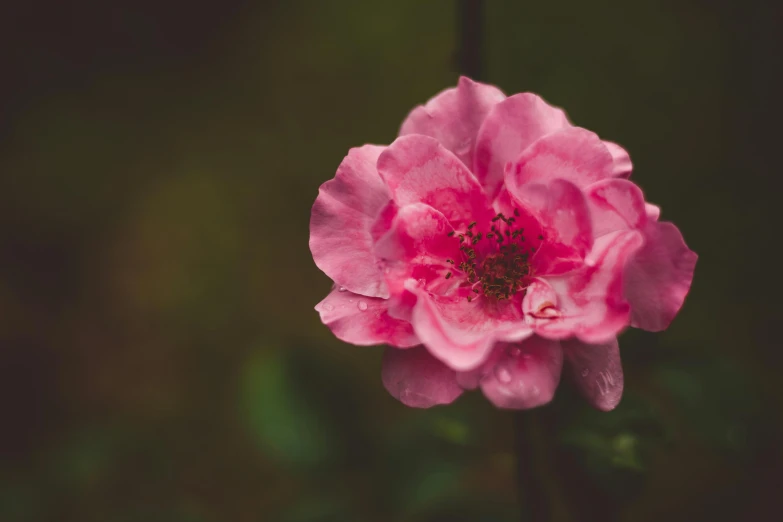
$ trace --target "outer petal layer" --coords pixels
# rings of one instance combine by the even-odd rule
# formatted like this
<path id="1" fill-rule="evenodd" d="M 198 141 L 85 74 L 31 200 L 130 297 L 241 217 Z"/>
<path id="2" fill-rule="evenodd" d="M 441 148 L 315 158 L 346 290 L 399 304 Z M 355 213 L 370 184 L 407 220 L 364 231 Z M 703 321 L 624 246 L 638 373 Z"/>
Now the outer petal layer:
<path id="1" fill-rule="evenodd" d="M 522 93 L 510 97 L 494 106 L 487 116 L 479 131 L 476 143 L 474 166 L 474 172 L 490 196 L 494 198 L 502 183 L 506 163 L 516 160 L 526 148 L 541 137 L 570 125 L 565 114 L 561 109 L 550 106 L 542 98 L 530 93 Z"/>
<path id="2" fill-rule="evenodd" d="M 409 323 L 390 317 L 387 309 L 388 301 L 383 299 L 365 297 L 346 291 L 335 289 L 315 307 L 321 317 L 322 322 L 327 325 L 340 340 L 357 345 L 369 345 L 388 344 L 399 347 L 409 347 L 420 343 Z"/>
<path id="3" fill-rule="evenodd" d="M 498 407 L 512 409 L 528 409 L 550 402 L 559 383 L 563 359 L 563 354 L 559 342 L 548 340 L 535 336 L 520 344 L 506 345 L 498 345 L 495 357 L 491 361 L 491 369 L 481 378 L 480 386 L 486 397 Z"/>
<path id="4" fill-rule="evenodd" d="M 691 285 L 698 255 L 687 247 L 679 230 L 671 222 L 648 222 L 645 228 L 645 246 L 636 253 L 626 269 L 624 291 L 632 310 L 631 325 L 650 331 L 660 331 L 667 328 L 683 304 Z"/>
<path id="5" fill-rule="evenodd" d="M 505 95 L 500 90 L 493 86 L 473 81 L 465 77 L 461 77 L 456 88 L 444 90 L 428 101 L 425 105 L 414 108 L 402 124 L 399 135 L 420 134 L 435 138 L 446 148 L 457 156 L 468 168 L 472 168 L 474 144 L 480 126 L 493 106 L 505 99 Z"/>
<path id="6" fill-rule="evenodd" d="M 429 354 L 423 346 L 405 350 L 387 348 L 384 354 L 382 370 L 382 381 L 388 392 L 407 406 L 421 408 L 428 408 L 435 405 L 452 403 L 462 392 L 462 388 L 457 385 L 455 371 L 449 368 Z"/>
<path id="7" fill-rule="evenodd" d="M 387 185 L 394 200 L 400 207 L 415 203 L 425 203 L 442 213 L 454 226 L 476 220 L 480 220 L 491 212 L 489 203 L 481 187 L 474 176 L 456 156 L 447 150 L 436 139 L 420 135 L 409 135 L 398 138 L 379 156 L 377 167 L 381 177 Z"/>
<path id="8" fill-rule="evenodd" d="M 609 411 L 615 408 L 621 400 L 624 382 L 618 343 L 616 338 L 601 344 L 587 344 L 575 339 L 561 341 L 570 376 L 581 394 L 596 408 L 603 411 Z"/>
<path id="9" fill-rule="evenodd" d="M 389 192 L 377 172 L 375 164 L 384 147 L 371 145 L 352 149 L 338 168 L 335 178 L 321 185 L 318 196 L 312 208 L 310 224 L 310 248 L 316 265 L 337 284 L 359 294 L 375 297 L 388 297 L 388 292 L 379 267 L 372 252 L 372 236 L 371 231 L 377 216 L 390 200 Z"/>

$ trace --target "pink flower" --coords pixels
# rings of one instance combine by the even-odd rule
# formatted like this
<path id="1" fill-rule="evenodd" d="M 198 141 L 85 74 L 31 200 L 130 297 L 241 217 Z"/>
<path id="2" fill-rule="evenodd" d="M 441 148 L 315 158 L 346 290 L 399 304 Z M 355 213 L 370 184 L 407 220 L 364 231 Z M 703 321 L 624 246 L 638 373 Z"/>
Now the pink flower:
<path id="1" fill-rule="evenodd" d="M 624 383 L 616 336 L 629 325 L 653 331 L 665 329 L 680 309 L 689 290 L 697 257 L 672 223 L 658 222 L 659 208 L 645 202 L 641 189 L 628 180 L 632 165 L 626 150 L 570 123 L 564 113 L 530 92 L 507 97 L 497 88 L 462 77 L 457 87 L 445 90 L 411 112 L 401 126 L 400 135 L 390 146 L 367 145 L 350 150 L 333 179 L 322 185 L 312 210 L 310 246 L 316 265 L 334 281 L 334 289 L 316 308 L 325 324 L 343 341 L 359 345 L 387 344 L 381 377 L 387 390 L 407 406 L 424 407 L 452 402 L 465 390 L 480 387 L 489 400 L 501 408 L 531 408 L 551 401 L 564 367 L 584 396 L 597 408 L 609 411 L 619 403 Z"/>

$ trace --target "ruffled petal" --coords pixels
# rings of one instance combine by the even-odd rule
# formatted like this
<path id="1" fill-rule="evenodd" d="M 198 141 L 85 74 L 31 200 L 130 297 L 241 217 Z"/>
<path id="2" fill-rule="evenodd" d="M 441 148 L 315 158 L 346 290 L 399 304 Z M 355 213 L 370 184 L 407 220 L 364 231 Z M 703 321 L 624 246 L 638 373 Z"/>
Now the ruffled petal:
<path id="1" fill-rule="evenodd" d="M 512 194 L 526 209 L 534 214 L 543 228 L 544 239 L 533 259 L 534 271 L 540 275 L 564 273 L 582 265 L 585 257 L 592 247 L 593 237 L 590 214 L 584 195 L 576 185 L 564 179 L 557 179 L 545 184 L 528 184 Z"/>
<path id="2" fill-rule="evenodd" d="M 388 344 L 399 347 L 408 347 L 420 344 L 410 323 L 390 317 L 388 313 L 388 300 L 376 298 L 369 298 L 336 288 L 314 308 L 319 312 L 322 322 L 329 327 L 336 337 L 343 341 L 357 345 L 369 345 Z"/>
<path id="3" fill-rule="evenodd" d="M 563 353 L 559 342 L 535 336 L 521 343 L 511 344 L 501 344 L 497 346 L 494 357 L 488 362 L 485 374 L 480 380 L 480 386 L 485 396 L 497 407 L 509 409 L 527 409 L 543 405 L 551 401 L 559 383 L 563 360 Z"/>
<path id="4" fill-rule="evenodd" d="M 408 135 L 397 139 L 378 158 L 377 167 L 381 177 L 385 182 L 396 204 L 401 207 L 415 203 L 424 203 L 440 211 L 455 228 L 475 220 L 485 220 L 491 212 L 490 204 L 481 187 L 474 176 L 456 156 L 444 148 L 435 138 L 419 135 Z"/>
<path id="5" fill-rule="evenodd" d="M 506 164 L 517 159 L 526 148 L 541 137 L 560 129 L 571 126 L 565 114 L 561 109 L 551 106 L 538 96 L 531 93 L 522 93 L 507 98 L 493 107 L 485 119 L 479 130 L 476 143 L 473 171 L 489 195 L 494 198 L 503 182 L 504 170 Z"/>
<path id="6" fill-rule="evenodd" d="M 460 396 L 463 390 L 456 382 L 456 372 L 448 367 L 428 353 L 424 346 L 403 350 L 392 348 L 387 348 L 384 354 L 382 366 L 382 382 L 389 393 L 408 407 L 427 408 L 437 405 L 450 403 Z"/>
<path id="7" fill-rule="evenodd" d="M 645 245 L 640 249 L 629 263 L 625 273 L 624 294 L 631 306 L 631 325 L 650 331 L 660 331 L 666 329 L 682 306 L 690 288 L 696 263 L 698 258 L 697 254 L 689 249 L 677 227 L 670 222 L 648 222 L 645 228 Z"/>
<path id="8" fill-rule="evenodd" d="M 594 235 L 598 237 L 614 231 L 643 228 L 647 220 L 647 216 L 644 199 L 641 189 L 632 182 L 621 179 L 608 179 L 593 184 L 585 189 L 585 195 L 590 208 Z"/>
<path id="9" fill-rule="evenodd" d="M 445 277 L 454 267 L 446 261 L 458 259 L 461 254 L 457 239 L 447 235 L 454 230 L 443 214 L 428 205 L 421 203 L 416 203 L 400 208 L 389 231 L 376 243 L 374 251 L 376 256 L 385 268 L 386 280 L 393 297 L 403 291 L 403 282 L 412 277 L 430 289 L 434 289 L 429 285 L 438 285 L 442 287 L 450 287 L 455 285 L 454 280 L 450 280 Z M 441 293 L 445 292 L 447 288 L 442 288 Z"/>
<path id="10" fill-rule="evenodd" d="M 492 107 L 506 98 L 497 87 L 473 81 L 465 77 L 461 77 L 456 88 L 446 89 L 429 100 L 425 105 L 414 108 L 402 124 L 399 135 L 420 134 L 435 138 L 447 149 L 456 155 L 468 168 L 472 168 L 474 146 L 479 127 Z"/>
<path id="11" fill-rule="evenodd" d="M 642 234 L 638 231 L 617 231 L 598 238 L 592 251 L 585 261 L 586 266 L 579 270 L 566 274 L 541 278 L 552 290 L 557 297 L 556 308 L 558 313 L 548 317 L 525 316 L 536 332 L 546 338 L 561 339 L 575 336 L 585 342 L 594 343 L 605 342 L 614 337 L 629 323 L 630 307 L 623 297 L 623 272 L 628 260 L 643 243 Z M 523 303 L 523 309 L 529 310 L 538 308 L 534 303 Z"/>
<path id="12" fill-rule="evenodd" d="M 613 158 L 613 164 L 612 177 L 629 178 L 632 172 L 633 165 L 628 152 L 616 143 L 608 141 L 604 141 L 604 145 L 607 147 Z"/>
<path id="13" fill-rule="evenodd" d="M 321 187 L 311 212 L 309 245 L 316 265 L 337 284 L 353 292 L 372 297 L 388 297 L 388 292 L 380 269 L 372 252 L 373 243 L 371 230 L 378 215 L 390 200 L 390 195 L 376 169 L 376 162 L 384 147 L 372 145 L 351 149 L 338 168 L 335 178 L 324 183 Z"/>
<path id="14" fill-rule="evenodd" d="M 434 295 L 421 288 L 414 280 L 408 280 L 405 287 L 417 297 L 412 313 L 411 320 L 417 335 L 433 355 L 454 369 L 462 371 L 470 370 L 482 365 L 496 341 L 520 341 L 532 335 L 532 329 L 525 323 L 519 303 L 512 300 L 499 303 L 489 303 L 483 299 L 467 300 L 468 290 L 464 292 L 455 292 L 450 296 Z"/>
<path id="15" fill-rule="evenodd" d="M 610 411 L 618 405 L 622 396 L 624 381 L 622 367 L 617 339 L 615 338 L 601 344 L 587 344 L 575 339 L 566 340 L 561 342 L 569 373 L 577 388 L 593 407 L 603 411 Z"/>
<path id="16" fill-rule="evenodd" d="M 517 193 L 526 183 L 544 183 L 557 179 L 565 179 L 581 188 L 600 180 L 611 178 L 614 166 L 612 155 L 609 150 L 596 134 L 580 127 L 568 127 L 553 132 L 538 139 L 524 150 L 519 157 L 504 166 L 504 177 L 506 185 L 512 193 Z"/>

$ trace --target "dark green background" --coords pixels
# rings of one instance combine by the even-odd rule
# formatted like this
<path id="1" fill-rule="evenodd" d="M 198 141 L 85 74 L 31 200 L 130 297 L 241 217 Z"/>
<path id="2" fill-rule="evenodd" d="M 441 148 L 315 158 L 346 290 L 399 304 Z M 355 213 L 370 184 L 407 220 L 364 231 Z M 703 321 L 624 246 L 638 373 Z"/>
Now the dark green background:
<path id="1" fill-rule="evenodd" d="M 330 281 L 314 267 L 307 245 L 309 212 L 319 185 L 331 177 L 350 146 L 391 142 L 407 111 L 457 80 L 458 15 L 453 1 L 217 2 L 86 0 L 17 2 L 0 8 L 0 383 L 0 521 L 286 521 L 519 521 L 511 414 L 493 409 L 479 394 L 468 394 L 451 406 L 425 411 L 406 409 L 385 393 L 379 378 L 381 348 L 360 348 L 339 343 L 321 323 L 312 307 L 329 291 Z M 565 108 L 573 121 L 627 147 L 635 163 L 634 178 L 700 256 L 691 295 L 669 331 L 656 335 L 628 332 L 620 338 L 627 376 L 625 399 L 612 414 L 593 412 L 565 382 L 544 414 L 548 431 L 531 442 L 544 494 L 557 521 L 780 520 L 782 355 L 775 335 L 781 315 L 778 281 L 780 108 L 779 9 L 759 2 L 628 0 L 624 2 L 486 1 L 484 78 L 509 93 L 532 91 Z"/>

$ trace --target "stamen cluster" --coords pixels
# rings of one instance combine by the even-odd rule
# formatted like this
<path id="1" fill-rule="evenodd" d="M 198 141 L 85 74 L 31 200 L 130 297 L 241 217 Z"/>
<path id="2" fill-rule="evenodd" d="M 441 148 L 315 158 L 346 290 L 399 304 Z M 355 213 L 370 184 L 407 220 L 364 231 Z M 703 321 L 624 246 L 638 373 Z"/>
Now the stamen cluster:
<path id="1" fill-rule="evenodd" d="M 480 294 L 494 301 L 506 300 L 518 292 L 526 289 L 532 270 L 529 260 L 537 248 L 525 245 L 524 227 L 515 228 L 516 219 L 520 213 L 515 209 L 514 216 L 506 217 L 502 212 L 493 217 L 490 231 L 485 234 L 479 231 L 474 233 L 476 222 L 471 222 L 463 233 L 452 231 L 447 234 L 460 242 L 461 257 L 458 261 L 447 259 L 447 263 L 454 265 L 453 273 L 463 278 L 462 286 L 470 286 L 473 295 L 468 295 L 467 300 L 471 301 Z M 445 276 L 447 280 L 453 276 L 452 271 L 448 271 Z M 477 261 L 477 256 L 483 258 Z"/>

